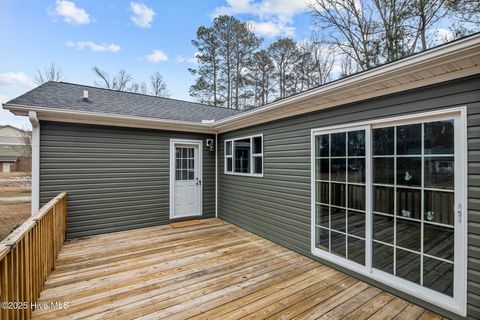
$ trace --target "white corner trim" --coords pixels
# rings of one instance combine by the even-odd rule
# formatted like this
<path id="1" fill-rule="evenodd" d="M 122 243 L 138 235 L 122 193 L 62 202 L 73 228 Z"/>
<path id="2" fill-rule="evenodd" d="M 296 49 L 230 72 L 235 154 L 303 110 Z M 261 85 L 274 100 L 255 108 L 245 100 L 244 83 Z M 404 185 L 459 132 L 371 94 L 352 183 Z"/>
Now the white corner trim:
<path id="1" fill-rule="evenodd" d="M 36 111 L 29 111 L 28 114 L 29 120 L 32 125 L 32 139 L 31 143 L 32 151 L 32 157 L 31 180 L 31 214 L 34 215 L 37 213 L 40 207 L 39 198 L 39 187 L 40 179 L 39 175 L 40 167 L 40 123 L 38 119 Z"/>

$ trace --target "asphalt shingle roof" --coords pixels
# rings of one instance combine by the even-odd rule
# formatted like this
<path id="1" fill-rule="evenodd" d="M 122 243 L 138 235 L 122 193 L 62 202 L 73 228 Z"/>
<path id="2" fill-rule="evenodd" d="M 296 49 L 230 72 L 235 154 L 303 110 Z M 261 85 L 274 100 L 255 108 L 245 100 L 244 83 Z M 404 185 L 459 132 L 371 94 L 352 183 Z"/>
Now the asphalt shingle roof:
<path id="1" fill-rule="evenodd" d="M 6 103 L 67 110 L 134 116 L 181 121 L 200 122 L 203 120 L 219 120 L 239 113 L 240 111 L 197 103 L 167 98 L 163 98 L 147 95 L 100 88 L 76 84 L 61 82 L 56 82 L 50 81 Z M 83 91 L 88 90 L 89 96 L 88 102 L 83 100 Z"/>

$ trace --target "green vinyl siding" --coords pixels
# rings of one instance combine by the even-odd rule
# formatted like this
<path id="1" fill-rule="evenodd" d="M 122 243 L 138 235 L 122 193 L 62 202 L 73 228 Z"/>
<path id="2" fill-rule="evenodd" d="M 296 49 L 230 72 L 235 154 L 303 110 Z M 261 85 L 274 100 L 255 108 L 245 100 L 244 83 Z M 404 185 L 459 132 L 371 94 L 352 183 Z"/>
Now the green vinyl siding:
<path id="1" fill-rule="evenodd" d="M 91 125 L 69 124 L 41 121 L 40 176 L 40 202 L 42 206 L 61 191 L 68 191 L 67 233 L 69 238 L 152 226 L 169 223 L 169 161 L 170 139 L 181 139 L 202 140 L 215 137 L 210 135 Z M 203 154 L 203 218 L 215 217 L 215 153 L 208 150 L 204 143 Z"/>
<path id="2" fill-rule="evenodd" d="M 219 151 L 218 172 L 218 213 L 219 217 L 295 251 L 314 258 L 310 252 L 310 202 L 310 145 L 311 129 L 367 120 L 376 119 L 461 106 L 467 106 L 468 121 L 468 216 L 469 222 L 468 247 L 468 300 L 467 313 L 469 318 L 480 318 L 480 76 L 475 76 L 454 81 L 333 108 L 300 116 L 292 117 L 221 134 L 218 140 Z M 264 177 L 237 176 L 224 174 L 223 144 L 225 140 L 255 134 L 263 134 L 264 152 Z M 360 278 L 451 317 L 459 317 L 404 294 L 387 288 L 380 283 L 354 274 Z"/>

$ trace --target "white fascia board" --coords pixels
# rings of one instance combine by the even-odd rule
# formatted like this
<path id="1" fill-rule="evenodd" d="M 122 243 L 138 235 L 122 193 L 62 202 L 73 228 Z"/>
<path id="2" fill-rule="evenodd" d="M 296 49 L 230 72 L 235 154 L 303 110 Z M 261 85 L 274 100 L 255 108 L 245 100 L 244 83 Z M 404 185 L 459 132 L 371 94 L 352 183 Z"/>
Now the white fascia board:
<path id="1" fill-rule="evenodd" d="M 135 116 L 102 113 L 59 109 L 44 107 L 10 104 L 5 104 L 3 108 L 7 109 L 17 115 L 28 115 L 28 111 L 36 111 L 39 120 L 73 123 L 94 124 L 111 126 L 128 127 L 179 131 L 205 133 L 209 133 L 214 134 L 215 132 L 211 125 L 193 122 L 159 119 Z"/>

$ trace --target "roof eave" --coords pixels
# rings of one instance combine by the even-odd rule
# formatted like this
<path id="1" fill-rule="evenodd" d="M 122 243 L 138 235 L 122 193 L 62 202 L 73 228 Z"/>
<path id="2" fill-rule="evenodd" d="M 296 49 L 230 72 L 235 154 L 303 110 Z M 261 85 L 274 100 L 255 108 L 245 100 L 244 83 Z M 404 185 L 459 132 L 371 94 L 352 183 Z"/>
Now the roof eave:
<path id="1" fill-rule="evenodd" d="M 142 128 L 164 130 L 204 133 L 216 133 L 211 124 L 205 124 L 194 122 L 174 120 L 159 119 L 135 116 L 80 111 L 60 109 L 45 107 L 14 104 L 7 103 L 2 106 L 16 115 L 27 116 L 29 111 L 33 111 L 37 113 L 38 119 L 42 121 L 51 121 L 73 123 L 92 124 L 123 127 Z"/>

